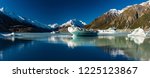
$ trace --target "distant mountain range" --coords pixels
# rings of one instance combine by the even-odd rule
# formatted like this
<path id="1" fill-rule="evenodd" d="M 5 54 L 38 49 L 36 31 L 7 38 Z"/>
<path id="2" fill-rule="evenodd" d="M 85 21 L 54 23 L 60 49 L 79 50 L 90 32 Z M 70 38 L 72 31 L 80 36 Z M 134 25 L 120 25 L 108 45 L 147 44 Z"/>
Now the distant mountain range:
<path id="1" fill-rule="evenodd" d="M 33 21 L 29 19 L 24 18 L 20 16 L 10 12 L 6 12 L 4 8 L 0 8 L 0 32 L 47 32 L 51 31 L 51 28 L 47 28 L 49 27 L 36 21 Z"/>
<path id="2" fill-rule="evenodd" d="M 82 27 L 86 25 L 86 23 L 80 20 L 72 19 L 61 25 L 56 24 L 58 23 L 46 25 L 44 24 L 39 23 L 41 22 L 30 20 L 32 19 L 28 19 L 24 17 L 17 15 L 14 13 L 9 12 L 5 11 L 5 9 L 4 8 L 0 8 L 0 32 L 48 32 L 57 31 L 64 32 L 62 31 L 67 31 L 67 29 L 68 27 L 73 25 L 75 26 Z"/>
<path id="3" fill-rule="evenodd" d="M 55 31 L 62 32 L 68 32 L 68 29 L 67 31 L 68 27 L 72 26 L 81 27 L 82 28 L 86 25 L 88 25 L 86 23 L 80 20 L 74 19 L 72 19 L 68 21 L 67 22 L 60 25 L 56 23 L 52 24 L 49 24 L 48 26 Z"/>
<path id="4" fill-rule="evenodd" d="M 140 4 L 137 4 L 128 6 L 125 8 L 121 10 L 111 9 L 111 10 L 107 12 L 103 15 L 97 18 L 91 23 L 90 24 L 85 26 L 85 28 L 91 29 L 89 28 L 96 29 L 106 29 L 110 27 L 116 27 L 118 29 L 133 29 L 139 27 L 144 28 L 142 29 L 146 29 L 150 28 L 150 2 L 148 1 L 146 2 L 144 2 Z"/>
<path id="5" fill-rule="evenodd" d="M 74 19 L 72 19 L 61 25 L 56 24 L 58 23 L 46 25 L 44 24 L 39 23 L 41 22 L 31 20 L 21 16 L 17 15 L 16 14 L 5 11 L 5 9 L 4 8 L 0 8 L 0 32 L 49 32 L 53 31 L 66 32 L 68 27 L 71 26 L 83 27 L 89 29 L 106 29 L 112 27 L 116 27 L 118 29 L 134 29 L 138 27 L 140 27 L 144 29 L 146 29 L 150 28 L 150 1 L 149 1 L 139 4 L 131 5 L 126 7 L 121 10 L 111 9 L 107 12 L 105 13 L 101 16 L 97 18 L 89 24 L 88 25 L 84 22 L 80 20 Z"/>

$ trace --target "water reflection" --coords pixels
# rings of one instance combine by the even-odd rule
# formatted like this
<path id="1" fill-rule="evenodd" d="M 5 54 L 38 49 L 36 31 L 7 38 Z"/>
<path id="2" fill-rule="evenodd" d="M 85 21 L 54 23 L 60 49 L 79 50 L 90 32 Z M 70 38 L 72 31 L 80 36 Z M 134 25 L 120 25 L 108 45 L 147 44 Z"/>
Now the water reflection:
<path id="1" fill-rule="evenodd" d="M 133 42 L 139 45 L 143 43 L 145 39 L 145 37 L 139 36 L 129 36 L 127 39 L 127 40 L 130 39 L 128 40 L 135 41 Z"/>
<path id="2" fill-rule="evenodd" d="M 150 52 L 149 54 L 150 48 L 147 47 L 150 45 L 149 41 L 150 39 L 150 38 L 136 37 L 129 37 L 129 39 L 125 38 L 127 37 L 121 36 L 117 37 L 113 36 L 100 36 L 98 37 L 81 37 L 69 39 L 70 38 L 64 38 L 62 39 L 68 46 L 69 47 L 73 48 L 81 46 L 95 46 L 100 48 L 104 48 L 104 51 L 110 54 L 114 57 L 119 55 L 123 55 L 129 58 L 132 57 L 130 58 L 135 58 L 137 60 L 149 60 L 150 58 Z"/>
<path id="3" fill-rule="evenodd" d="M 3 51 L 0 51 L 0 60 L 4 59 L 3 58 Z"/>
<path id="4" fill-rule="evenodd" d="M 98 56 L 103 56 L 98 54 L 105 53 L 104 56 L 108 55 L 111 55 L 106 57 L 110 57 L 111 58 L 107 60 L 110 60 L 114 58 L 117 58 L 119 61 L 120 57 L 118 56 L 121 56 L 125 58 L 137 60 L 149 60 L 150 58 L 150 52 L 149 54 L 150 48 L 149 49 L 150 42 L 150 38 L 146 37 L 137 37 L 131 36 L 133 37 L 121 36 L 108 36 L 90 37 L 72 37 L 71 35 L 65 34 L 57 34 L 53 35 L 41 33 L 37 34 L 23 34 L 23 36 L 22 37 L 0 38 L 0 58 L 2 61 L 5 57 L 5 60 L 10 60 L 10 53 L 12 57 L 12 54 L 17 60 L 23 57 L 16 57 L 19 52 L 24 53 L 22 54 L 26 53 L 29 55 L 28 57 L 24 57 L 29 59 L 29 57 L 33 53 L 31 52 L 36 51 L 37 53 L 37 58 L 39 58 L 38 56 L 43 55 L 43 50 L 50 53 L 50 51 L 55 51 L 55 53 L 43 56 L 44 57 L 45 57 L 49 60 L 51 55 L 55 56 L 55 55 L 59 56 L 58 58 L 64 57 L 65 58 L 78 58 L 73 54 L 69 54 L 77 51 L 78 53 L 81 52 L 86 55 L 83 51 L 87 49 L 90 53 L 95 53 L 96 58 L 98 58 Z M 91 54 L 92 55 L 85 56 L 81 56 L 88 58 L 89 56 L 93 56 L 92 58 L 95 56 Z M 11 51 L 15 51 L 16 55 L 13 55 Z M 58 51 L 60 51 L 62 50 L 65 52 L 59 52 L 58 54 Z M 68 46 L 68 48 L 64 47 L 67 46 Z M 65 54 L 65 53 L 67 53 L 68 51 L 68 54 Z M 60 53 L 64 53 L 64 56 L 63 54 Z M 30 57 L 31 59 L 33 56 Z"/>
<path id="5" fill-rule="evenodd" d="M 98 37 L 74 37 L 70 38 L 66 38 L 62 39 L 68 46 L 68 47 L 73 48 L 81 46 L 95 46 L 97 38 Z"/>
<path id="6" fill-rule="evenodd" d="M 5 52 L 8 51 L 9 51 L 13 53 L 14 52 L 15 54 L 15 51 L 16 53 L 15 48 L 19 50 L 23 49 L 25 47 L 24 44 L 29 43 L 31 42 L 28 40 L 21 40 L 14 37 L 2 37 L 4 38 L 0 38 L 0 60 L 3 60 L 5 57 L 5 55 L 9 55 L 10 54 Z"/>

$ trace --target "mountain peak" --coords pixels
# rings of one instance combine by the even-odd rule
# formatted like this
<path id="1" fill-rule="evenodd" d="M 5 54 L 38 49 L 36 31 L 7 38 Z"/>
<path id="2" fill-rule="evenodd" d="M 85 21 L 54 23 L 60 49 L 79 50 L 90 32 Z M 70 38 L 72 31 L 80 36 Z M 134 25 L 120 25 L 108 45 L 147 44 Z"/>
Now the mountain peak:
<path id="1" fill-rule="evenodd" d="M 1 7 L 0 10 L 2 12 L 4 12 L 4 7 Z"/>
<path id="2" fill-rule="evenodd" d="M 58 28 L 60 26 L 56 23 L 52 24 L 47 25 L 52 28 Z"/>
<path id="3" fill-rule="evenodd" d="M 84 27 L 82 26 L 86 25 L 86 23 L 80 20 L 74 19 L 72 19 L 61 25 L 62 26 L 70 26 L 75 25 L 73 26 Z"/>
<path id="4" fill-rule="evenodd" d="M 140 4 L 140 5 L 145 6 L 150 6 L 150 0 L 147 1 Z"/>
<path id="5" fill-rule="evenodd" d="M 121 13 L 121 11 L 116 9 L 110 9 L 109 11 L 104 14 L 115 15 L 120 15 Z"/>
<path id="6" fill-rule="evenodd" d="M 26 19 L 21 16 L 18 16 L 21 20 L 25 20 Z"/>
<path id="7" fill-rule="evenodd" d="M 150 28 L 149 23 L 150 23 L 149 19 L 150 21 L 150 13 L 149 15 L 150 9 L 149 10 L 150 5 L 150 0 L 139 4 L 130 5 L 120 10 L 115 9 L 111 9 L 103 15 L 97 18 L 90 24 L 84 27 L 91 29 L 89 28 L 96 29 L 106 29 L 112 27 L 112 26 L 117 28 L 120 29 L 133 29 L 139 27 L 143 27 L 141 28 L 146 29 Z"/>
<path id="8" fill-rule="evenodd" d="M 114 13 L 118 13 L 120 11 L 116 9 L 110 9 L 110 11 L 108 12 Z"/>
<path id="9" fill-rule="evenodd" d="M 88 25 L 86 23 L 81 20 L 78 20 L 84 25 Z"/>
<path id="10" fill-rule="evenodd" d="M 123 12 L 131 7 L 135 6 L 139 4 L 133 4 L 135 5 L 130 5 L 120 10 L 115 9 L 111 9 L 107 12 L 104 14 L 115 15 L 119 15 L 123 13 Z M 145 1 L 147 2 L 144 2 L 140 4 L 139 5 L 146 6 L 150 6 L 150 1 Z"/>

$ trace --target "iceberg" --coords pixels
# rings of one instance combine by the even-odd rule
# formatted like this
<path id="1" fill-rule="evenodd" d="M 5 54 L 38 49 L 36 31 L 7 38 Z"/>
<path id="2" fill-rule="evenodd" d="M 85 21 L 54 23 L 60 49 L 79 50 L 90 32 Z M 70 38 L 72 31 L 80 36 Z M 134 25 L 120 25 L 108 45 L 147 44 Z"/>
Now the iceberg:
<path id="1" fill-rule="evenodd" d="M 149 32 L 150 31 L 146 32 L 141 28 L 137 28 L 135 29 L 134 30 L 134 31 L 127 35 L 130 40 L 135 42 L 135 43 L 139 45 L 143 43 L 146 37 Z"/>
<path id="2" fill-rule="evenodd" d="M 149 33 L 145 33 L 145 32 L 142 28 L 138 28 L 136 29 L 132 32 L 129 34 L 128 33 L 128 37 L 132 36 L 136 36 L 147 37 L 145 36 Z"/>
<path id="3" fill-rule="evenodd" d="M 72 34 L 74 35 L 72 36 L 97 36 L 98 34 L 98 32 L 91 29 L 90 30 L 82 28 L 71 26 L 72 27 L 68 27 L 68 31 Z"/>
<path id="4" fill-rule="evenodd" d="M 4 37 L 13 37 L 18 36 L 22 36 L 22 34 L 17 34 L 13 32 L 12 33 L 0 34 Z"/>
<path id="5" fill-rule="evenodd" d="M 110 35 L 117 34 L 117 32 L 114 28 L 110 28 L 106 30 L 98 30 L 98 35 Z"/>
<path id="6" fill-rule="evenodd" d="M 13 32 L 12 33 L 4 34 L 0 34 L 5 37 L 15 36 L 15 33 Z"/>

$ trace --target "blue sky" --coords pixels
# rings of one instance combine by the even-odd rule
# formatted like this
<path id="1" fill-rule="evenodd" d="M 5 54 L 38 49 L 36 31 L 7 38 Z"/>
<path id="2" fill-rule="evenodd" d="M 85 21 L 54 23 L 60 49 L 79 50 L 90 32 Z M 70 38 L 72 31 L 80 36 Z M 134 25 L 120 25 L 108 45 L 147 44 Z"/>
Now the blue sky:
<path id="1" fill-rule="evenodd" d="M 121 9 L 129 5 L 136 4 L 146 1 L 148 0 L 0 0 L 0 7 L 5 7 L 8 11 L 13 12 L 17 14 L 33 20 L 37 20 L 42 23 L 48 24 L 52 23 L 50 24 L 56 23 L 61 24 L 71 19 L 77 19 L 85 21 L 86 23 L 90 23 L 91 22 L 96 18 L 104 13 L 110 9 L 116 8 L 117 9 Z"/>

